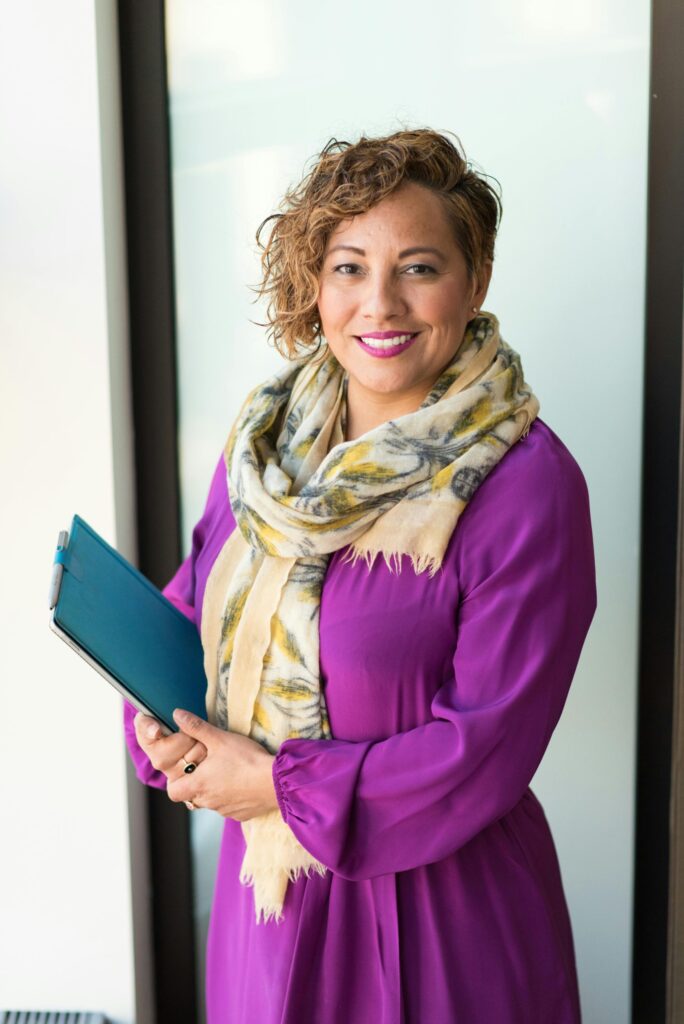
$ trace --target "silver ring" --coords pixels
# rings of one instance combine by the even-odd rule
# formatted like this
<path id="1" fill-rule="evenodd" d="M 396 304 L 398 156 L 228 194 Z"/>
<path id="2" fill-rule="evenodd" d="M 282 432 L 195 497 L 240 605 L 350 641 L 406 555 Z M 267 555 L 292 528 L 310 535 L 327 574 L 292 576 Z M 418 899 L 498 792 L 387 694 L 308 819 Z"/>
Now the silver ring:
<path id="1" fill-rule="evenodd" d="M 191 801 L 185 801 L 185 804 L 188 809 L 192 811 L 193 810 L 197 809 L 193 802 Z"/>
<path id="2" fill-rule="evenodd" d="M 194 772 L 198 765 L 194 762 L 190 762 L 185 759 L 185 757 L 181 758 L 184 763 L 184 767 L 183 771 L 187 774 Z"/>

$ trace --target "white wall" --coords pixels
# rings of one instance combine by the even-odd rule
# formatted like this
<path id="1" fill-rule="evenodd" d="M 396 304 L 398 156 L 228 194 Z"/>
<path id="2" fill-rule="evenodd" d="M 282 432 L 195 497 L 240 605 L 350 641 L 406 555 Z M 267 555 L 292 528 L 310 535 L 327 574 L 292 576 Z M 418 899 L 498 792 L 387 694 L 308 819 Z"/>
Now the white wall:
<path id="1" fill-rule="evenodd" d="M 56 536 L 77 511 L 110 540 L 131 551 L 130 470 L 125 392 L 125 304 L 114 0 L 74 0 L 66 5 L 35 0 L 4 5 L 0 50 L 0 449 L 2 556 L 0 674 L 2 697 L 0 724 L 2 835 L 0 850 L 0 1009 L 100 1010 L 118 1024 L 133 1022 L 134 999 L 125 765 L 119 697 L 48 630 L 47 592 Z M 116 471 L 119 530 L 115 530 L 114 472 Z M 110 343 L 113 357 L 114 405 L 110 394 Z M 113 451 L 112 414 L 117 427 L 117 452 Z"/>

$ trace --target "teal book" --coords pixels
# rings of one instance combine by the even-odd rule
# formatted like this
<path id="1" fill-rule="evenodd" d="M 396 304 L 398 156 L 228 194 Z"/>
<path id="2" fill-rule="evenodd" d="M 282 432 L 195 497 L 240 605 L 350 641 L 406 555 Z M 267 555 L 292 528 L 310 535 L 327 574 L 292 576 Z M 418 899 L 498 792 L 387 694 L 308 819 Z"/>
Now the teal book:
<path id="1" fill-rule="evenodd" d="M 51 628 L 138 709 L 150 714 L 171 731 L 179 731 L 172 715 L 174 708 L 184 708 L 206 720 L 206 680 L 201 642 L 196 626 L 185 616 L 145 577 L 78 515 L 74 515 L 70 531 L 61 531 L 55 556 L 50 596 Z"/>

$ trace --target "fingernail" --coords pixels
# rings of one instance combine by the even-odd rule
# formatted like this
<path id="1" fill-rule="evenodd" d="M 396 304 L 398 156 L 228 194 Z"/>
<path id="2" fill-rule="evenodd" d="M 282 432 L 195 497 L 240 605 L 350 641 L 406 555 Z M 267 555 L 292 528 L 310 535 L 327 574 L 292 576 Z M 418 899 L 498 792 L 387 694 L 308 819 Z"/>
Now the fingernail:
<path id="1" fill-rule="evenodd" d="M 149 739 L 153 739 L 157 738 L 159 731 L 157 725 L 151 725 L 147 727 L 146 734 Z"/>

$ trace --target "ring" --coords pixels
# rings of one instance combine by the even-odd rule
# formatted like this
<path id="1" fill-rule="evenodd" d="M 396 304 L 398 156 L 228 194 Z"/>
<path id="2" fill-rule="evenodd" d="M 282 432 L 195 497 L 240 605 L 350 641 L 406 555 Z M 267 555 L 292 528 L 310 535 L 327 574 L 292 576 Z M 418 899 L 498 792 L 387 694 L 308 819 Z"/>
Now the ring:
<path id="1" fill-rule="evenodd" d="M 197 767 L 197 764 L 193 762 L 189 762 L 182 756 L 182 760 L 185 766 L 183 770 L 185 774 L 189 774 L 194 772 Z"/>
<path id="2" fill-rule="evenodd" d="M 186 807 L 190 810 L 194 810 L 197 808 L 196 807 L 192 801 L 185 801 L 185 803 Z"/>

